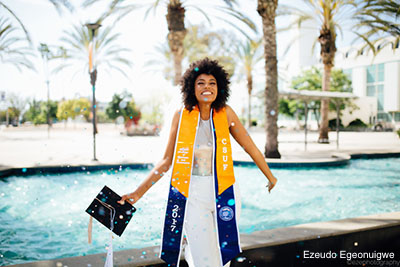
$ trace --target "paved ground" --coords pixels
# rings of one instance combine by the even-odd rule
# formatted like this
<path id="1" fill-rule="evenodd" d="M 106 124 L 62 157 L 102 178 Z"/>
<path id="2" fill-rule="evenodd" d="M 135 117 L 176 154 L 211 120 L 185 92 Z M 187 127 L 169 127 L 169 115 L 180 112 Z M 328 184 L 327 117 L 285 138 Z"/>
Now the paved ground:
<path id="1" fill-rule="evenodd" d="M 121 164 L 143 162 L 157 162 L 163 155 L 166 143 L 165 135 L 157 136 L 141 136 L 129 137 L 121 134 L 124 128 L 110 124 L 99 125 L 99 133 L 97 137 L 97 154 L 98 162 L 93 162 L 93 142 L 91 124 L 82 124 L 69 125 L 59 124 L 54 126 L 48 139 L 47 126 L 36 127 L 31 126 L 0 128 L 0 168 L 66 165 L 113 164 Z M 304 132 L 288 131 L 281 130 L 279 134 L 279 150 L 282 155 L 282 159 L 277 161 L 318 161 L 332 159 L 332 154 L 343 153 L 367 153 L 400 152 L 400 139 L 395 132 L 341 132 L 339 149 L 336 149 L 336 132 L 329 132 L 330 144 L 317 144 L 318 132 L 312 132 L 308 134 L 308 140 L 307 151 L 305 151 L 304 140 Z M 250 135 L 263 153 L 266 138 L 262 130 L 251 130 Z M 234 160 L 250 160 L 250 158 L 238 144 L 232 139 Z"/>

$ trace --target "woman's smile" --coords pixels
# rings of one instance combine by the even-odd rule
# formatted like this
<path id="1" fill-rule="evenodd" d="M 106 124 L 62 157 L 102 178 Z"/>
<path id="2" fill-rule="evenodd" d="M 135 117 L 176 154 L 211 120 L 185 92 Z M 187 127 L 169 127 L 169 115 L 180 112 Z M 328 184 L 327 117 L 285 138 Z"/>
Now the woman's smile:
<path id="1" fill-rule="evenodd" d="M 196 99 L 197 99 L 199 103 L 212 103 L 217 97 L 218 92 L 218 88 L 216 79 L 213 75 L 207 74 L 201 74 L 196 78 L 195 83 L 195 91 Z"/>

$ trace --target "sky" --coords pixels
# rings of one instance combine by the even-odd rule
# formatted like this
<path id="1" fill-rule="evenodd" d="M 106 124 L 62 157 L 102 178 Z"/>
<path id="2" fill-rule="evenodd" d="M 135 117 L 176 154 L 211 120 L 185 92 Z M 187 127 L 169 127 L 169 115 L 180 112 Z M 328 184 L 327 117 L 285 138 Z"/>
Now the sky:
<path id="1" fill-rule="evenodd" d="M 117 44 L 123 47 L 127 47 L 132 50 L 125 55 L 133 62 L 132 68 L 126 70 L 127 77 L 115 71 L 103 73 L 99 70 L 96 86 L 96 97 L 99 101 L 106 102 L 110 101 L 114 93 L 120 93 L 125 90 L 131 93 L 137 102 L 144 104 L 168 91 L 174 90 L 170 81 L 166 81 L 160 68 L 154 67 L 153 71 L 146 65 L 149 60 L 157 59 L 159 55 L 154 51 L 156 46 L 166 42 L 168 31 L 165 17 L 166 11 L 166 5 L 162 3 L 155 13 L 150 13 L 145 20 L 143 11 L 135 11 L 128 15 L 116 25 L 115 30 L 121 34 Z M 51 3 L 46 0 L 2 0 L 23 22 L 30 33 L 35 49 L 41 43 L 45 43 L 51 46 L 61 45 L 60 39 L 64 30 L 71 29 L 71 25 L 83 24 L 94 21 L 105 9 L 106 5 L 96 5 L 92 7 L 83 9 L 80 5 L 83 1 L 77 0 L 70 1 L 78 8 L 72 14 L 65 10 L 60 15 Z M 0 91 L 5 91 L 6 95 L 15 94 L 30 99 L 47 99 L 46 76 L 44 72 L 43 62 L 38 51 L 36 57 L 32 59 L 37 71 L 25 70 L 21 72 L 11 65 L 5 64 L 0 64 Z M 91 87 L 88 74 L 81 71 L 76 72 L 76 68 L 49 75 L 50 98 L 55 100 L 68 99 L 81 96 L 86 97 L 91 96 Z M 203 23 L 209 30 L 226 29 L 232 29 L 226 24 L 213 20 L 213 24 L 208 24 L 201 13 L 189 6 L 186 13 L 186 25 Z M 241 3 L 240 10 L 254 21 L 261 33 L 261 19 L 256 11 L 257 1 L 253 0 L 237 1 Z M 231 98 L 232 102 L 240 102 L 245 105 L 242 95 L 246 94 L 247 90 L 244 82 L 236 82 L 231 85 L 236 91 Z M 278 33 L 278 54 L 281 55 L 287 44 L 292 40 L 289 33 Z M 206 0 L 196 2 L 203 2 L 200 5 L 206 13 L 213 16 L 213 1 Z M 280 3 L 291 4 L 301 5 L 302 0 L 281 0 Z M 55 61 L 50 61 L 48 66 L 50 71 L 58 65 Z M 264 82 L 264 75 L 254 78 L 259 84 Z M 277 28 L 281 27 L 285 21 L 281 19 L 277 19 Z M 346 44 L 346 38 L 338 40 L 338 45 Z M 8 16 L 4 9 L 0 9 L 0 16 Z M 192 3 L 197 6 L 195 0 L 186 2 Z M 103 26 L 108 26 L 106 20 Z M 237 31 L 231 30 L 239 35 Z"/>

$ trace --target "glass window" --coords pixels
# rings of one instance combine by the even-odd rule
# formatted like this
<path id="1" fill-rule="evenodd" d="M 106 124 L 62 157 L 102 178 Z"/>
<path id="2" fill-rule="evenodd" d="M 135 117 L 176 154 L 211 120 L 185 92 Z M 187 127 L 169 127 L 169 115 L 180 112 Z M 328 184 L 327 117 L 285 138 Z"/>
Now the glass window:
<path id="1" fill-rule="evenodd" d="M 377 91 L 378 95 L 377 93 L 378 99 L 378 111 L 383 111 L 384 103 L 384 88 L 383 84 L 381 84 L 377 86 L 378 90 Z"/>
<path id="2" fill-rule="evenodd" d="M 377 117 L 378 121 L 383 121 L 390 122 L 391 120 L 391 118 L 389 114 L 384 112 L 378 112 Z"/>
<path id="3" fill-rule="evenodd" d="M 368 66 L 367 69 L 367 83 L 371 83 L 375 82 L 375 65 L 371 65 L 373 66 Z"/>
<path id="4" fill-rule="evenodd" d="M 384 64 L 379 64 L 378 67 L 378 82 L 383 82 L 384 80 Z"/>
<path id="5" fill-rule="evenodd" d="M 395 112 L 394 115 L 394 119 L 396 122 L 400 122 L 400 112 Z"/>
<path id="6" fill-rule="evenodd" d="M 367 96 L 375 96 L 375 93 L 376 89 L 374 85 L 368 85 L 367 88 Z"/>
<path id="7" fill-rule="evenodd" d="M 377 97 L 378 103 L 378 111 L 383 111 L 384 109 L 384 63 L 381 64 L 373 65 L 367 67 L 367 90 L 366 92 L 367 96 L 373 96 Z"/>

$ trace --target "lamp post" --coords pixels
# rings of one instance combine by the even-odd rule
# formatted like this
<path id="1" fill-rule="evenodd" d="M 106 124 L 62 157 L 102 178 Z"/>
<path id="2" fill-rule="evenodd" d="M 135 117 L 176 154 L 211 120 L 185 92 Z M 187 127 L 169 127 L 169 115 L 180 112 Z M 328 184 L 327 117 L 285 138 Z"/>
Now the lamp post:
<path id="1" fill-rule="evenodd" d="M 48 62 L 51 55 L 51 53 L 47 45 L 43 43 L 41 43 L 39 49 L 40 52 L 42 56 L 43 60 L 44 71 L 46 80 L 47 90 L 47 116 L 46 120 L 48 125 L 47 129 L 48 134 L 48 138 L 50 138 L 50 101 L 50 94 L 49 81 Z"/>
<path id="2" fill-rule="evenodd" d="M 89 23 L 85 25 L 91 32 L 91 41 L 89 45 L 89 68 L 90 80 L 92 87 L 92 111 L 93 133 L 93 160 L 97 162 L 96 153 L 96 136 L 97 132 L 96 121 L 96 108 L 95 89 L 95 85 L 97 77 L 97 72 L 95 64 L 95 45 L 96 41 L 95 36 L 96 31 L 101 25 L 97 23 Z"/>

